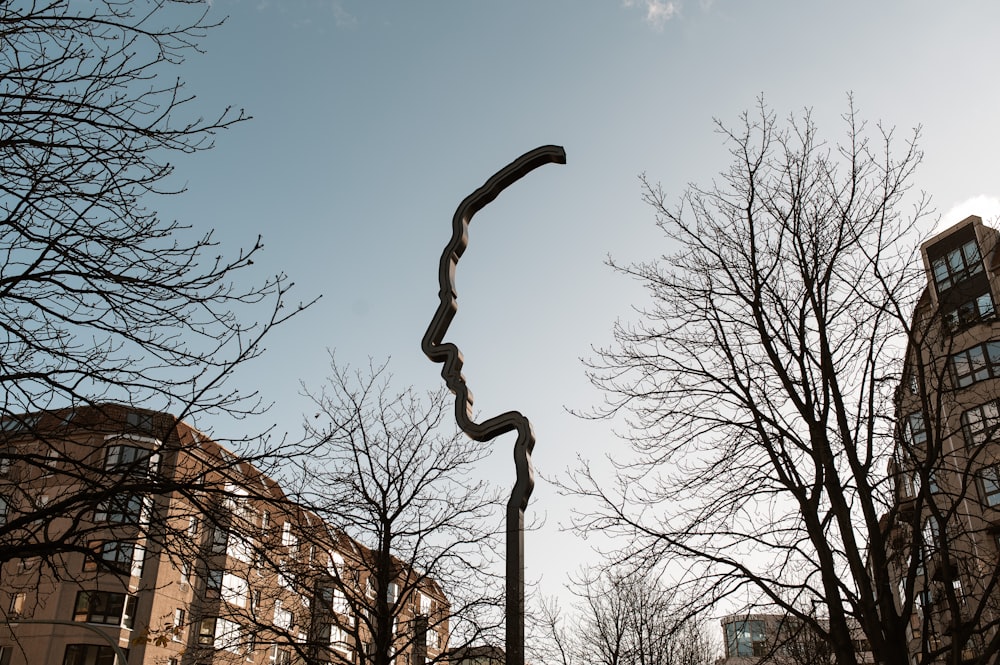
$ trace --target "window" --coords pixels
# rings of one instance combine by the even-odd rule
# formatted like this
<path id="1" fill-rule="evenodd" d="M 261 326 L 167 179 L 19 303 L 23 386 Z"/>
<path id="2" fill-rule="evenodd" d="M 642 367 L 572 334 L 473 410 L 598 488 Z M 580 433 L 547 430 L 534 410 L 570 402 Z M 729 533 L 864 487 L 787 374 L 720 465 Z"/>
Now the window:
<path id="1" fill-rule="evenodd" d="M 980 474 L 983 494 L 982 497 L 986 505 L 993 507 L 1000 505 L 1000 469 L 996 466 L 989 466 L 981 469 Z"/>
<path id="2" fill-rule="evenodd" d="M 440 643 L 441 645 L 440 635 L 437 631 L 433 630 L 427 630 L 426 635 L 425 643 L 428 648 L 436 650 L 440 650 Z"/>
<path id="3" fill-rule="evenodd" d="M 65 650 L 62 665 L 115 665 L 115 659 L 116 655 L 114 649 L 109 645 L 79 644 L 68 644 Z"/>
<path id="4" fill-rule="evenodd" d="M 41 417 L 39 414 L 35 416 L 24 416 L 11 418 L 0 422 L 0 431 L 11 433 L 19 433 L 29 430 L 35 426 Z"/>
<path id="5" fill-rule="evenodd" d="M 944 256 L 932 261 L 932 270 L 935 283 L 939 292 L 949 289 L 970 276 L 982 272 L 983 266 L 978 246 L 975 240 L 970 240 L 961 246 L 950 251 Z"/>
<path id="6" fill-rule="evenodd" d="M 761 657 L 765 655 L 765 645 L 764 622 L 760 620 L 733 621 L 725 625 L 727 657 L 752 656 Z"/>
<path id="7" fill-rule="evenodd" d="M 12 594 L 9 610 L 10 615 L 21 615 L 24 610 L 24 606 L 26 598 L 26 593 L 22 592 Z"/>
<path id="8" fill-rule="evenodd" d="M 220 569 L 209 569 L 206 574 L 206 595 L 209 595 L 213 597 L 217 596 L 221 593 L 224 571 Z"/>
<path id="9" fill-rule="evenodd" d="M 105 469 L 109 471 L 127 472 L 131 475 L 139 477 L 147 477 L 151 471 L 156 471 L 156 455 L 150 450 L 140 447 L 125 445 L 109 445 L 107 449 L 105 460 Z"/>
<path id="10" fill-rule="evenodd" d="M 277 568 L 277 575 L 276 579 L 277 583 L 280 587 L 288 589 L 290 588 L 294 588 L 295 582 L 294 575 L 288 571 L 288 567 L 283 561 L 279 561 Z"/>
<path id="11" fill-rule="evenodd" d="M 248 584 L 246 580 L 236 575 L 227 572 L 222 576 L 221 587 L 221 595 L 224 600 L 231 605 L 238 607 L 246 607 L 248 592 Z"/>
<path id="12" fill-rule="evenodd" d="M 991 341 L 955 354 L 951 356 L 951 366 L 955 387 L 964 387 L 983 380 L 1000 376 L 1000 341 Z"/>
<path id="13" fill-rule="evenodd" d="M 1000 411 L 996 402 L 988 402 L 963 412 L 961 418 L 963 428 L 965 432 L 966 441 L 968 445 L 980 445 L 993 438 L 997 428 L 1000 424 Z"/>
<path id="14" fill-rule="evenodd" d="M 990 293 L 984 293 L 960 304 L 956 308 L 945 311 L 943 315 L 944 326 L 948 332 L 954 332 L 977 322 L 991 318 L 995 315 L 995 307 Z"/>
<path id="15" fill-rule="evenodd" d="M 352 651 L 350 644 L 350 637 L 346 631 L 338 626 L 330 626 L 330 647 L 344 654 L 349 660 Z"/>
<path id="16" fill-rule="evenodd" d="M 332 550 L 328 552 L 328 558 L 327 569 L 329 574 L 335 579 L 340 579 L 345 561 L 342 555 L 335 551 Z"/>
<path id="17" fill-rule="evenodd" d="M 208 617 L 203 619 L 199 625 L 198 644 L 209 646 L 235 653 L 239 653 L 246 650 L 246 643 L 243 638 L 243 630 L 241 624 L 219 617 Z"/>
<path id="18" fill-rule="evenodd" d="M 281 600 L 275 600 L 274 610 L 273 625 L 278 628 L 288 630 L 293 623 L 293 617 L 292 612 L 283 608 Z"/>
<path id="19" fill-rule="evenodd" d="M 179 642 L 183 641 L 183 633 L 186 623 L 186 611 L 182 608 L 175 608 L 174 619 L 172 629 L 173 641 Z"/>
<path id="20" fill-rule="evenodd" d="M 7 497 L 0 495 L 0 527 L 6 526 L 9 507 L 8 501 Z"/>
<path id="21" fill-rule="evenodd" d="M 100 502 L 95 510 L 94 517 L 94 522 L 107 522 L 119 524 L 138 524 L 143 521 L 144 513 L 144 502 L 142 496 L 131 494 L 122 494 Z"/>
<path id="22" fill-rule="evenodd" d="M 420 614 L 426 616 L 430 615 L 431 611 L 431 607 L 432 601 L 431 597 L 423 593 L 419 593 L 419 602 Z"/>
<path id="23" fill-rule="evenodd" d="M 0 477 L 6 477 L 10 474 L 11 462 L 11 456 L 12 454 L 10 449 L 0 450 Z"/>
<path id="24" fill-rule="evenodd" d="M 220 554 L 226 551 L 229 535 L 228 529 L 217 526 L 213 530 L 213 535 L 210 547 L 210 551 L 215 554 Z"/>
<path id="25" fill-rule="evenodd" d="M 904 440 L 909 446 L 914 447 L 922 446 L 927 440 L 927 432 L 922 412 L 915 412 L 905 417 L 903 424 L 903 436 Z"/>
<path id="26" fill-rule="evenodd" d="M 88 558 L 85 562 L 83 567 L 84 571 L 93 571 L 98 569 L 98 561 L 101 568 L 121 573 L 129 570 L 133 562 L 135 547 L 133 543 L 117 541 L 94 541 L 88 544 L 95 552 L 97 559 Z"/>
<path id="27" fill-rule="evenodd" d="M 134 411 L 130 411 L 126 417 L 127 423 L 133 427 L 148 432 L 153 429 L 153 415 Z"/>
<path id="28" fill-rule="evenodd" d="M 58 462 L 60 455 L 58 451 L 49 449 L 47 452 L 42 467 L 43 472 L 42 477 L 49 477 L 58 470 Z"/>
<path id="29" fill-rule="evenodd" d="M 229 556 L 245 563 L 251 563 L 253 560 L 253 541 L 249 537 L 239 533 L 233 532 L 229 532 L 227 542 L 226 551 Z"/>
<path id="30" fill-rule="evenodd" d="M 127 628 L 132 628 L 136 598 L 122 593 L 115 593 L 99 591 L 81 591 L 77 593 L 73 621 L 114 625 L 121 625 Z"/>
<path id="31" fill-rule="evenodd" d="M 202 620 L 199 625 L 199 629 L 198 644 L 210 646 L 214 644 L 216 625 L 216 617 L 207 617 Z"/>
<path id="32" fill-rule="evenodd" d="M 344 591 L 340 589 L 333 589 L 332 606 L 333 611 L 344 616 L 350 615 L 350 605 Z"/>
<path id="33" fill-rule="evenodd" d="M 232 653 L 240 653 L 245 646 L 242 637 L 242 627 L 238 623 L 222 618 L 217 618 L 215 624 L 214 645 L 216 649 L 220 649 L 228 651 Z"/>
<path id="34" fill-rule="evenodd" d="M 400 589 L 398 584 L 394 582 L 390 582 L 388 585 L 387 596 L 387 601 L 389 605 L 395 604 L 399 598 Z"/>
<path id="35" fill-rule="evenodd" d="M 272 648 L 270 654 L 270 663 L 277 665 L 291 665 L 291 650 L 281 648 L 276 643 Z"/>
<path id="36" fill-rule="evenodd" d="M 261 516 L 261 528 L 262 532 L 266 532 L 269 526 L 271 517 L 270 512 L 264 511 Z"/>
<path id="37" fill-rule="evenodd" d="M 298 539 L 292 532 L 292 525 L 289 521 L 282 524 L 282 539 L 281 544 L 289 549 L 290 553 L 295 553 L 297 551 L 298 543 Z"/>

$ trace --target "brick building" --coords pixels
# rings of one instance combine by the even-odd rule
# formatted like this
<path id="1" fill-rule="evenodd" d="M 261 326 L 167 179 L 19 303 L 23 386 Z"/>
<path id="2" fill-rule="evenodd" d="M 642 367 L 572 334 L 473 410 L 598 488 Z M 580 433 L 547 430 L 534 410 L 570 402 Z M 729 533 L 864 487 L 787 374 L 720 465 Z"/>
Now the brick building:
<path id="1" fill-rule="evenodd" d="M 364 663 L 382 614 L 391 622 L 391 641 L 396 665 L 421 664 L 446 648 L 448 640 L 448 600 L 438 585 L 393 558 L 389 571 L 377 567 L 374 553 L 287 498 L 281 487 L 248 457 L 239 457 L 192 427 L 166 414 L 111 404 L 12 417 L 0 422 L 0 607 L 5 619 L 0 626 L 0 665 L 113 665 L 116 645 L 127 652 L 129 665 Z"/>
<path id="2" fill-rule="evenodd" d="M 896 608 L 908 622 L 904 639 L 914 662 L 995 662 L 984 654 L 996 653 L 1000 618 L 1000 408 L 1000 322 L 996 317 L 1000 296 L 1000 234 L 974 215 L 929 239 L 921 248 L 927 284 L 916 306 L 905 355 L 903 379 L 896 393 L 896 446 L 889 468 L 895 498 L 882 522 L 890 541 L 890 571 Z"/>

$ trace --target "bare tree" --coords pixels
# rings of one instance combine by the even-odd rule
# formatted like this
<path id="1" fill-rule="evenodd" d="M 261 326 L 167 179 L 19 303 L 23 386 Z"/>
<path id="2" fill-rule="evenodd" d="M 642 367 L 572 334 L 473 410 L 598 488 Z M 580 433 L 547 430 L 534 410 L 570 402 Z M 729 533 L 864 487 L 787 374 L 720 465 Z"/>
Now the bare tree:
<path id="1" fill-rule="evenodd" d="M 206 18 L 209 5 L 181 0 L 149 2 L 32 0 L 5 4 L 0 29 L 0 322 L 4 334 L 0 362 L 0 558 L 9 582 L 11 566 L 42 562 L 34 570 L 65 576 L 66 556 L 83 556 L 95 567 L 108 563 L 90 544 L 100 531 L 108 537 L 108 519 L 135 521 L 128 533 L 115 536 L 148 547 L 182 547 L 187 534 L 165 522 L 131 519 L 176 495 L 186 496 L 193 517 L 227 492 L 224 478 L 242 465 L 271 466 L 277 446 L 263 439 L 233 441 L 227 456 L 212 460 L 199 451 L 205 436 L 180 422 L 205 413 L 241 417 L 264 408 L 257 393 L 241 394 L 226 381 L 236 367 L 260 354 L 262 337 L 304 306 L 285 307 L 290 284 L 283 274 L 252 283 L 248 270 L 262 247 L 259 237 L 249 249 L 223 254 L 210 229 L 162 219 L 154 208 L 159 196 L 183 192 L 173 181 L 172 158 L 211 149 L 215 133 L 248 119 L 240 110 L 202 118 L 175 71 L 216 24 Z M 204 484 L 204 470 L 189 473 L 178 460 L 211 461 L 221 480 L 215 488 Z"/>
<path id="2" fill-rule="evenodd" d="M 362 664 L 388 665 L 395 654 L 408 653 L 437 663 L 447 658 L 445 651 L 491 635 L 502 624 L 503 581 L 492 568 L 499 534 L 499 493 L 473 478 L 473 468 L 490 451 L 457 431 L 443 432 L 443 422 L 450 414 L 448 392 L 436 391 L 421 398 L 411 389 L 394 392 L 385 364 L 354 372 L 331 361 L 331 376 L 323 391 L 307 393 L 316 405 L 316 415 L 306 422 L 310 436 L 320 445 L 316 458 L 303 471 L 306 486 L 298 501 L 363 545 L 356 552 L 353 563 L 335 571 L 337 583 L 355 621 L 337 625 L 357 643 Z M 447 602 L 430 601 L 446 594 Z M 441 635 L 453 635 L 447 645 Z"/>
<path id="3" fill-rule="evenodd" d="M 996 545 L 987 543 L 986 529 L 969 522 L 962 506 L 978 497 L 973 452 L 957 456 L 951 447 L 962 430 L 955 410 L 943 409 L 940 400 L 955 400 L 946 365 L 955 323 L 975 325 L 965 311 L 944 312 L 927 293 L 915 225 L 929 214 L 926 195 L 908 196 L 912 176 L 921 159 L 917 130 L 900 141 L 893 129 L 861 123 L 852 106 L 845 116 L 844 142 L 825 144 L 808 111 L 784 123 L 762 102 L 734 127 L 717 123 L 733 161 L 711 188 L 690 186 L 674 206 L 660 188 L 643 179 L 646 197 L 671 245 L 671 254 L 649 262 L 613 267 L 646 285 L 652 301 L 635 324 L 618 323 L 613 346 L 599 350 L 590 375 L 609 400 L 598 416 L 625 415 L 635 459 L 619 463 L 616 481 L 610 484 L 579 471 L 569 489 L 595 499 L 577 518 L 579 528 L 626 534 L 631 541 L 618 555 L 637 564 L 674 565 L 685 573 L 683 591 L 706 607 L 750 598 L 745 610 L 784 613 L 827 643 L 839 664 L 857 663 L 859 643 L 867 641 L 877 662 L 903 665 L 915 640 L 923 639 L 918 662 L 990 662 L 997 652 L 993 591 L 997 578 Z M 933 631 L 925 597 L 940 584 L 949 608 Z M 896 420 L 904 380 L 923 420 Z M 984 546 L 973 568 L 948 566 L 971 541 Z M 904 503 L 900 469 L 923 484 Z M 982 580 L 975 595 L 955 591 L 959 578 Z M 929 549 L 944 567 L 925 565 Z M 951 481 L 934 487 L 947 467 Z M 920 423 L 916 439 L 906 434 Z"/>
<path id="4" fill-rule="evenodd" d="M 601 665 L 710 665 L 715 662 L 717 654 L 701 617 L 690 614 L 670 589 L 652 573 L 613 568 L 602 571 L 586 571 L 573 587 L 578 600 L 571 615 L 565 618 L 556 600 L 543 600 L 532 623 L 537 634 L 533 636 L 533 656 L 541 662 L 562 665 L 593 663 Z"/>

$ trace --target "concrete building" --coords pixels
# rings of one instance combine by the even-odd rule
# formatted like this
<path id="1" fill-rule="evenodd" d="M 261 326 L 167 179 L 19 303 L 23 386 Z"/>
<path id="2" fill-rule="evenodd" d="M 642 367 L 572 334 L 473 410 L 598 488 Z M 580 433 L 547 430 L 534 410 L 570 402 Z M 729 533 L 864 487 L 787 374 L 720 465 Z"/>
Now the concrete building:
<path id="1" fill-rule="evenodd" d="M 890 570 L 896 607 L 909 621 L 905 645 L 916 662 L 973 662 L 995 638 L 1000 617 L 1000 551 L 997 546 L 1000 529 L 1000 322 L 996 317 L 1000 297 L 1000 234 L 974 215 L 931 238 L 921 248 L 927 284 L 915 308 L 895 409 L 897 426 L 895 449 L 889 468 L 895 495 L 883 522 L 890 537 Z"/>
<path id="2" fill-rule="evenodd" d="M 375 587 L 386 585 L 397 665 L 419 665 L 448 647 L 448 600 L 437 584 L 393 559 L 391 573 L 375 576 L 374 553 L 291 501 L 271 478 L 189 425 L 169 415 L 112 404 L 73 411 L 52 411 L 0 421 L 0 560 L 5 562 L 0 573 L 0 665 L 114 665 L 116 645 L 127 653 L 129 665 L 191 665 L 227 663 L 246 665 L 289 665 L 302 662 L 360 663 L 371 648 Z"/>

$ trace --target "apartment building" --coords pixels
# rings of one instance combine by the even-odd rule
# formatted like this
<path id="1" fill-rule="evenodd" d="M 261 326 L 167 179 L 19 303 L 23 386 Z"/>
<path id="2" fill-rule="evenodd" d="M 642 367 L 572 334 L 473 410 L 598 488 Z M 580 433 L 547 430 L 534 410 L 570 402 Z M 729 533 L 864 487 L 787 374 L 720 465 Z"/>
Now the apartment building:
<path id="1" fill-rule="evenodd" d="M 293 501 L 250 459 L 239 457 L 189 425 L 163 413 L 111 404 L 17 416 L 0 421 L 0 590 L 0 665 L 114 665 L 116 653 L 126 653 L 128 665 L 365 663 L 378 634 L 391 645 L 396 665 L 420 665 L 448 648 L 448 600 L 438 585 L 394 558 L 388 567 L 371 551 Z"/>
<path id="2" fill-rule="evenodd" d="M 724 616 L 721 620 L 724 648 L 724 656 L 717 661 L 718 665 L 756 665 L 760 663 L 772 663 L 776 665 L 819 665 L 833 662 L 833 651 L 823 639 L 809 631 L 803 623 L 785 614 L 769 613 L 738 613 Z M 859 663 L 874 663 L 870 648 L 860 630 L 854 630 L 854 646 Z"/>
<path id="3" fill-rule="evenodd" d="M 905 645 L 915 662 L 994 662 L 980 659 L 996 637 L 1000 613 L 1000 430 L 1000 322 L 996 316 L 1000 296 L 1000 234 L 973 215 L 928 240 L 921 248 L 927 284 L 918 302 L 904 358 L 903 379 L 896 392 L 895 407 L 898 430 L 889 472 L 894 484 L 894 501 L 882 521 L 890 542 L 890 573 L 897 610 L 909 620 Z"/>

